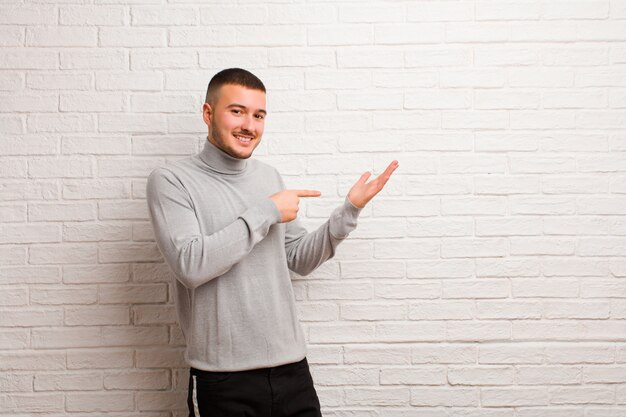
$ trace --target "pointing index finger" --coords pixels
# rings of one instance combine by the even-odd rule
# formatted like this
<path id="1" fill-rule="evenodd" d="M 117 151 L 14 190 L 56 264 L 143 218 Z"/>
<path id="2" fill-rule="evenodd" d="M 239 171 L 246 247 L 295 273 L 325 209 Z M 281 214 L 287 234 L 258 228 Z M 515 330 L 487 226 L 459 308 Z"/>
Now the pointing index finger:
<path id="1" fill-rule="evenodd" d="M 300 197 L 316 197 L 321 196 L 321 192 L 316 190 L 293 190 L 295 191 L 297 196 Z"/>

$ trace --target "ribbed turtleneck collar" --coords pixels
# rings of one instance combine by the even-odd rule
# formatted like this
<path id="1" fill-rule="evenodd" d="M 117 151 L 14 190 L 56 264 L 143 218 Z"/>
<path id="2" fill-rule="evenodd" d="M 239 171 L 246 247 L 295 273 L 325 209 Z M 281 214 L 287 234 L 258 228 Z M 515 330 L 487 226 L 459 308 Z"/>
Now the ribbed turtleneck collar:
<path id="1" fill-rule="evenodd" d="M 210 169 L 225 174 L 238 174 L 243 172 L 246 168 L 248 164 L 248 159 L 243 159 L 235 158 L 218 148 L 207 139 L 204 148 L 198 155 L 201 161 L 208 165 Z"/>

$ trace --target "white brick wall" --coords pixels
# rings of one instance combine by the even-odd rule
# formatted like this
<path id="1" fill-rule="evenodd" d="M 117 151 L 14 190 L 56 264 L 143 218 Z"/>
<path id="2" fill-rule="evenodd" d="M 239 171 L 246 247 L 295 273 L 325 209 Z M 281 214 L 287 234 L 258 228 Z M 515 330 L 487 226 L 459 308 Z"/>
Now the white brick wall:
<path id="1" fill-rule="evenodd" d="M 363 170 L 381 171 L 392 158 L 401 165 L 386 189 L 363 212 L 359 227 L 334 258 L 309 277 L 292 276 L 300 314 L 310 349 L 309 358 L 326 417 L 626 417 L 626 2 L 622 0 L 511 0 L 333 1 L 203 2 L 198 0 L 78 1 L 4 0 L 0 6 L 0 416 L 185 416 L 187 377 L 171 293 L 171 276 L 155 245 L 145 202 L 145 177 L 155 166 L 198 152 L 206 130 L 199 113 L 206 86 L 214 72 L 233 65 L 250 69 L 262 78 L 269 89 L 266 137 L 256 155 L 280 169 L 290 187 L 318 187 L 324 197 L 303 202 L 302 221 L 312 229 L 324 220 Z"/>

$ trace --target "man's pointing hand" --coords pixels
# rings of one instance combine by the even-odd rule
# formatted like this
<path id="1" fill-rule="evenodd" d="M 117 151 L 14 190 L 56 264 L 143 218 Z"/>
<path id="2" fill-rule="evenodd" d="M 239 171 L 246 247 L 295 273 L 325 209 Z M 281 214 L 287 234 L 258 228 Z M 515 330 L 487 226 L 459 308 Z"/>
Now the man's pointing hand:
<path id="1" fill-rule="evenodd" d="M 321 195 L 321 191 L 311 190 L 289 190 L 287 189 L 274 194 L 270 198 L 275 203 L 281 214 L 281 222 L 288 222 L 294 220 L 297 216 L 299 208 L 299 202 L 301 197 L 317 197 Z"/>
<path id="2" fill-rule="evenodd" d="M 359 208 L 363 208 L 377 193 L 381 191 L 389 179 L 391 175 L 399 165 L 398 161 L 394 160 L 389 165 L 382 174 L 381 174 L 373 180 L 368 183 L 365 183 L 371 175 L 370 171 L 363 173 L 359 179 L 350 190 L 348 194 L 348 198 L 353 205 Z"/>

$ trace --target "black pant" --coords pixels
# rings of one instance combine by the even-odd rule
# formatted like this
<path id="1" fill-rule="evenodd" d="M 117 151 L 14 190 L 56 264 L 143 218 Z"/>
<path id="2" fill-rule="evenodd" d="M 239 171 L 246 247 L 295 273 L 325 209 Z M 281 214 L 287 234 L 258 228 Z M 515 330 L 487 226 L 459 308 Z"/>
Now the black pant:
<path id="1" fill-rule="evenodd" d="M 320 404 L 314 387 L 307 360 L 305 358 L 298 362 L 274 367 L 235 372 L 210 372 L 191 368 L 188 399 L 189 417 L 321 417 Z"/>

